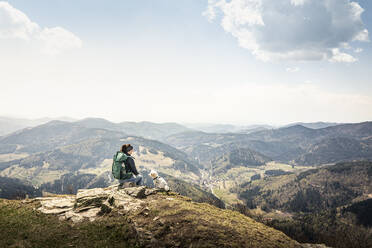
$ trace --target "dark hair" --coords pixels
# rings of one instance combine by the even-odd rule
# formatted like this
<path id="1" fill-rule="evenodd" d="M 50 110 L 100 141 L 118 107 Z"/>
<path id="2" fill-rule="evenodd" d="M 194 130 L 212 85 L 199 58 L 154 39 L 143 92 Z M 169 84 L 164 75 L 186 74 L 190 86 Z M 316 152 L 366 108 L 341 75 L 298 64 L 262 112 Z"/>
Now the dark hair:
<path id="1" fill-rule="evenodd" d="M 126 153 L 133 149 L 133 147 L 129 144 L 126 144 L 122 145 L 122 146 L 120 150 L 122 152 Z"/>

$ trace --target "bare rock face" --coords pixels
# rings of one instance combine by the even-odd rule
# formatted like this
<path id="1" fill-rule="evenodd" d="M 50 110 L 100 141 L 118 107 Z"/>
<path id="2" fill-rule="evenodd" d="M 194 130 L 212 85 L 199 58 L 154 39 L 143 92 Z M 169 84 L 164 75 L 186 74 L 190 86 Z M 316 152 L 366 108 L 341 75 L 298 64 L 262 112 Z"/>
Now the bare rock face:
<path id="1" fill-rule="evenodd" d="M 62 214 L 73 209 L 74 204 L 75 200 L 75 197 L 71 196 L 68 197 L 53 197 L 37 198 L 35 199 L 40 200 L 42 206 L 39 208 L 39 212 L 40 211 L 47 214 Z"/>
<path id="2" fill-rule="evenodd" d="M 42 206 L 38 210 L 46 214 L 51 214 L 58 215 L 61 220 L 70 220 L 74 222 L 77 222 L 85 220 L 94 221 L 99 215 L 110 212 L 114 208 L 119 209 L 121 213 L 125 214 L 126 212 L 138 210 L 144 203 L 142 199 L 149 195 L 157 193 L 157 189 L 149 189 L 144 186 L 138 187 L 122 188 L 118 185 L 114 185 L 106 188 L 83 189 L 79 189 L 76 196 L 63 196 L 53 197 L 35 198 L 39 200 Z"/>

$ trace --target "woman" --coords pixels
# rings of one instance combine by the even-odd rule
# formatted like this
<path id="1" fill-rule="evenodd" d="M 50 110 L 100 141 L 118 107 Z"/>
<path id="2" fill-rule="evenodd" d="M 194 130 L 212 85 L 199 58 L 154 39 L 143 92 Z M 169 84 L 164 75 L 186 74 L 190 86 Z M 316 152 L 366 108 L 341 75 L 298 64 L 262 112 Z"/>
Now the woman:
<path id="1" fill-rule="evenodd" d="M 135 185 L 142 185 L 142 177 L 138 172 L 135 165 L 134 158 L 131 156 L 134 150 L 133 148 L 134 147 L 129 144 L 125 144 L 121 147 L 120 151 L 126 154 L 128 157 L 125 161 L 124 163 L 125 167 L 125 173 L 130 174 L 131 174 L 131 177 L 129 179 L 119 180 L 119 183 L 122 184 L 128 182 L 135 183 Z M 135 176 L 135 177 L 133 176 L 134 174 Z"/>

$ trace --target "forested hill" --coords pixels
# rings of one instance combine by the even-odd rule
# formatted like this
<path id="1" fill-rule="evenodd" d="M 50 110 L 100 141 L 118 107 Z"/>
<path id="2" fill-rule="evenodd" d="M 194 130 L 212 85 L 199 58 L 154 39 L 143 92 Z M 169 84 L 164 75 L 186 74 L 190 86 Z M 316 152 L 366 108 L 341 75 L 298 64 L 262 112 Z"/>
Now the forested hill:
<path id="1" fill-rule="evenodd" d="M 371 198 L 372 194 L 372 162 L 361 162 L 347 162 L 310 170 L 295 174 L 268 177 L 258 180 L 253 181 L 240 188 L 240 198 L 244 200 L 249 207 L 260 207 L 264 209 L 279 209 L 284 211 L 297 212 L 313 212 L 342 206 L 366 199 Z"/>

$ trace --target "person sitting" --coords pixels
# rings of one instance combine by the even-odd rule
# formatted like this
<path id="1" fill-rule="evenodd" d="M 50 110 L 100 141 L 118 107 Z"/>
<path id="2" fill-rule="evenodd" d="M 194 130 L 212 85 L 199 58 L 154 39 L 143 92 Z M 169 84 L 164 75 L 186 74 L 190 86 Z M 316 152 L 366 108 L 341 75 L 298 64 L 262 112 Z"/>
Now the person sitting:
<path id="1" fill-rule="evenodd" d="M 123 162 L 123 166 L 120 171 L 120 178 L 116 178 L 118 179 L 121 186 L 125 184 L 123 183 L 128 183 L 133 185 L 142 185 L 142 177 L 137 170 L 137 169 L 135 165 L 134 159 L 131 155 L 133 154 L 134 150 L 133 146 L 129 144 L 123 144 L 119 152 L 118 151 L 114 157 L 114 162 L 117 161 L 123 161 L 118 157 L 124 157 Z M 125 156 L 122 155 L 125 154 Z"/>

